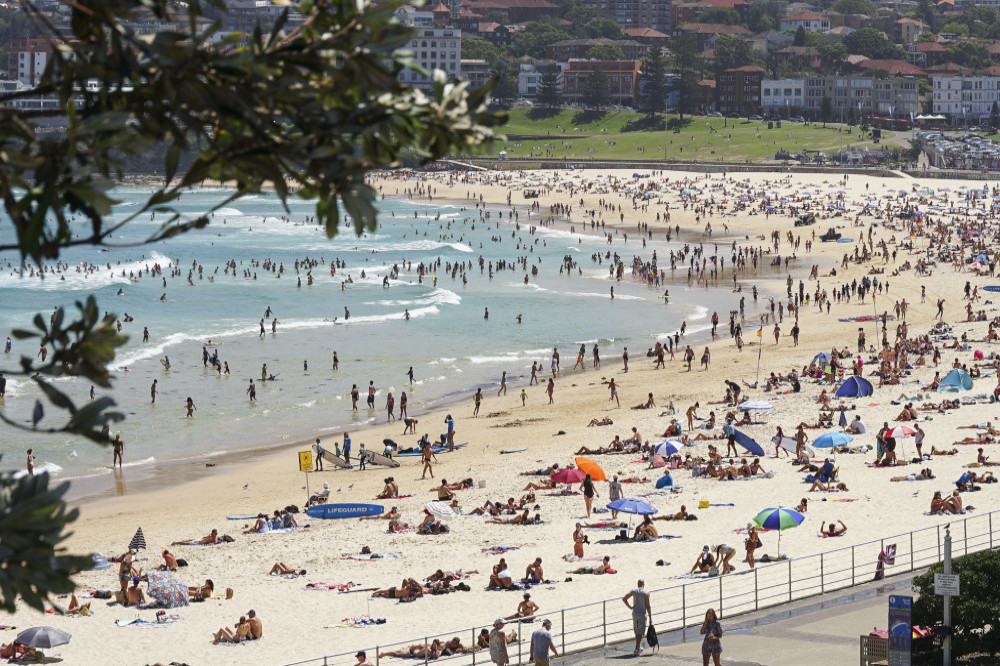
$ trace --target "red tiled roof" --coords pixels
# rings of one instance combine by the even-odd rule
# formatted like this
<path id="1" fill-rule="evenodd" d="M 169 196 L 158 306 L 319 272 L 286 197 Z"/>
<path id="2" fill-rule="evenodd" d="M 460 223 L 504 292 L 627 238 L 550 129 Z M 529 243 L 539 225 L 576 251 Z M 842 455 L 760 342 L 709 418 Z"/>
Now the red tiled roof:
<path id="1" fill-rule="evenodd" d="M 922 76 L 926 73 L 921 69 L 909 63 L 899 60 L 873 59 L 866 59 L 858 65 L 863 68 L 881 71 L 894 75 L 913 75 Z"/>
<path id="2" fill-rule="evenodd" d="M 923 53 L 938 52 L 942 53 L 946 50 L 944 46 L 936 42 L 920 42 L 915 45 L 916 50 Z"/>
<path id="3" fill-rule="evenodd" d="M 782 22 L 791 21 L 814 21 L 822 19 L 820 16 L 814 13 L 810 12 L 802 12 L 797 14 L 786 17 L 782 19 Z"/>
<path id="4" fill-rule="evenodd" d="M 677 28 L 685 33 L 704 34 L 719 34 L 742 35 L 748 35 L 752 34 L 748 29 L 741 26 L 734 26 L 723 24 L 691 23 L 684 23 Z"/>
<path id="5" fill-rule="evenodd" d="M 748 65 L 743 67 L 728 69 L 724 71 L 729 72 L 742 72 L 763 73 L 766 71 L 763 67 Z"/>
<path id="6" fill-rule="evenodd" d="M 500 25 L 499 23 L 495 22 L 480 22 L 478 25 L 478 33 L 490 33 L 495 31 Z"/>
<path id="7" fill-rule="evenodd" d="M 665 39 L 669 37 L 668 35 L 648 27 L 641 28 L 626 28 L 622 30 L 623 34 L 637 38 L 642 38 Z"/>

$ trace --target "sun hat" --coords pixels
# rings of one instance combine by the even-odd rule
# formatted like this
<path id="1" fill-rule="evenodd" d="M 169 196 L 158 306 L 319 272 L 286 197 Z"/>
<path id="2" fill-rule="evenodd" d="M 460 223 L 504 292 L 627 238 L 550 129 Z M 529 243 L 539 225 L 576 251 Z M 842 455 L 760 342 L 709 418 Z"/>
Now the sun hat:
<path id="1" fill-rule="evenodd" d="M 493 625 L 494 627 L 499 626 L 501 626 L 505 624 L 505 622 L 503 618 L 498 618 L 494 621 Z"/>

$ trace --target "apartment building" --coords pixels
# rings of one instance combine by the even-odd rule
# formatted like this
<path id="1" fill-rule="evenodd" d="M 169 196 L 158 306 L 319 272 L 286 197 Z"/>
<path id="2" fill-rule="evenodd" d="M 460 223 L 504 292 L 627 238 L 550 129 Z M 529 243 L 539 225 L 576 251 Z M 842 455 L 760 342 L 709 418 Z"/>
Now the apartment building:
<path id="1" fill-rule="evenodd" d="M 765 80 L 761 82 L 761 93 L 760 97 L 762 113 L 775 117 L 784 118 L 801 113 L 804 107 L 805 99 L 804 93 L 805 89 L 805 79 L 781 79 L 779 80 Z"/>
<path id="2" fill-rule="evenodd" d="M 590 9 L 597 18 L 606 18 L 616 21 L 623 29 L 630 28 L 649 28 L 669 35 L 671 27 L 671 0 L 584 0 L 584 6 Z"/>
<path id="3" fill-rule="evenodd" d="M 12 81 L 17 81 L 27 86 L 33 87 L 37 85 L 52 55 L 53 50 L 52 43 L 46 39 L 18 39 L 9 41 L 6 51 L 8 60 L 7 78 Z"/>
<path id="4" fill-rule="evenodd" d="M 760 109 L 762 82 L 766 73 L 762 67 L 754 66 L 745 66 L 738 68 L 725 70 L 717 77 L 716 86 L 716 110 L 726 114 L 741 114 L 755 113 Z"/>
<path id="5" fill-rule="evenodd" d="M 804 87 L 804 113 L 813 118 L 820 118 L 823 98 L 830 98 L 834 121 L 845 121 L 851 116 L 852 108 L 856 115 L 904 118 L 917 113 L 919 93 L 917 77 L 893 77 L 889 78 L 828 76 L 807 78 Z"/>
<path id="6" fill-rule="evenodd" d="M 462 76 L 461 61 L 461 31 L 453 28 L 419 28 L 405 47 L 412 52 L 417 63 L 427 70 L 428 74 L 424 74 L 411 69 L 404 69 L 400 74 L 400 81 L 418 88 L 430 89 L 433 83 L 432 74 L 434 69 L 442 69 L 451 80 Z"/>
<path id="7" fill-rule="evenodd" d="M 949 76 L 933 78 L 932 110 L 935 115 L 946 115 L 953 124 L 977 123 L 981 120 L 989 118 L 994 103 L 1000 102 L 1000 76 Z"/>

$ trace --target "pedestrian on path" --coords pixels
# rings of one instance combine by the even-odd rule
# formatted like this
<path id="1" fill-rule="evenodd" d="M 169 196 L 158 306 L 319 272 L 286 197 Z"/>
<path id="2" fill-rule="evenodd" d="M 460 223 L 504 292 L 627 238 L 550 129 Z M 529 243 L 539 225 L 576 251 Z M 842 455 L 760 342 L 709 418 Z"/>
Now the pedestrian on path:
<path id="1" fill-rule="evenodd" d="M 550 630 L 552 625 L 550 619 L 545 619 L 542 624 L 542 628 L 532 633 L 530 644 L 530 653 L 535 666 L 549 666 L 549 652 L 558 657 L 558 652 L 554 644 L 552 635 Z"/>
<path id="2" fill-rule="evenodd" d="M 640 579 L 636 582 L 638 586 L 623 597 L 623 603 L 632 610 L 633 626 L 635 637 L 635 643 L 634 656 L 638 656 L 642 651 L 641 642 L 646 633 L 646 617 L 652 625 L 652 615 L 648 592 L 644 588 L 644 580 Z"/>
<path id="3" fill-rule="evenodd" d="M 718 620 L 714 609 L 710 608 L 706 612 L 705 619 L 700 629 L 700 633 L 705 636 L 702 646 L 703 666 L 708 666 L 710 657 L 714 658 L 714 666 L 721 666 L 720 658 L 722 651 L 721 643 L 722 629 L 721 625 Z"/>

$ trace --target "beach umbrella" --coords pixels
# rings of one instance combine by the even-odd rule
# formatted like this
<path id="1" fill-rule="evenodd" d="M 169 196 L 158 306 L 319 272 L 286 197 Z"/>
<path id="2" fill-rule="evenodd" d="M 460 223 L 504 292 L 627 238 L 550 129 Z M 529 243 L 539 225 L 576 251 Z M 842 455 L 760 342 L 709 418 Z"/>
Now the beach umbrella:
<path id="1" fill-rule="evenodd" d="M 779 506 L 776 508 L 768 508 L 760 512 L 753 520 L 758 527 L 774 531 L 778 531 L 778 554 L 780 557 L 780 540 L 782 531 L 796 527 L 804 521 L 805 516 L 796 510 Z"/>
<path id="2" fill-rule="evenodd" d="M 129 550 L 147 549 L 145 538 L 141 527 L 139 527 L 129 543 Z"/>
<path id="3" fill-rule="evenodd" d="M 734 431 L 733 440 L 753 455 L 764 457 L 765 453 L 762 447 L 751 438 L 745 434 L 739 431 Z"/>
<path id="4" fill-rule="evenodd" d="M 575 461 L 577 468 L 586 475 L 589 474 L 592 481 L 607 481 L 606 475 L 603 469 L 594 461 L 588 458 L 582 457 L 576 457 Z"/>
<path id="5" fill-rule="evenodd" d="M 678 440 L 664 440 L 654 446 L 654 453 L 666 457 L 668 457 L 679 452 L 682 445 Z"/>
<path id="6" fill-rule="evenodd" d="M 658 510 L 642 500 L 631 498 L 623 498 L 607 504 L 607 508 L 619 512 L 642 515 L 651 515 L 657 513 Z"/>
<path id="7" fill-rule="evenodd" d="M 424 508 L 430 514 L 440 518 L 447 519 L 454 517 L 455 513 L 451 506 L 445 502 L 437 501 L 431 501 L 426 504 Z"/>
<path id="8" fill-rule="evenodd" d="M 886 437 L 901 438 L 911 436 L 917 432 L 914 429 L 907 426 L 900 425 L 893 428 L 886 433 Z"/>
<path id="9" fill-rule="evenodd" d="M 65 632 L 49 626 L 41 626 L 39 627 L 34 627 L 21 631 L 16 638 L 17 642 L 28 647 L 38 649 L 47 649 L 70 643 L 71 635 Z M 185 595 L 188 591 L 185 587 Z"/>
<path id="10" fill-rule="evenodd" d="M 842 409 L 840 411 L 839 426 L 842 427 L 846 427 L 847 423 L 846 412 Z"/>
<path id="11" fill-rule="evenodd" d="M 831 432 L 818 436 L 812 443 L 813 447 L 824 448 L 829 448 L 846 444 L 854 440 L 852 437 L 845 433 Z"/>
<path id="12" fill-rule="evenodd" d="M 747 400 L 739 405 L 739 408 L 745 411 L 758 410 L 768 410 L 774 408 L 772 404 L 764 400 Z"/>
<path id="13" fill-rule="evenodd" d="M 559 483 L 571 484 L 583 482 L 587 474 L 578 469 L 563 469 L 550 476 L 552 482 Z"/>
<path id="14" fill-rule="evenodd" d="M 165 608 L 171 608 L 188 605 L 189 594 L 187 585 L 170 574 L 166 572 L 151 571 L 146 574 L 148 583 L 147 594 Z"/>

